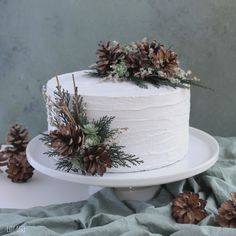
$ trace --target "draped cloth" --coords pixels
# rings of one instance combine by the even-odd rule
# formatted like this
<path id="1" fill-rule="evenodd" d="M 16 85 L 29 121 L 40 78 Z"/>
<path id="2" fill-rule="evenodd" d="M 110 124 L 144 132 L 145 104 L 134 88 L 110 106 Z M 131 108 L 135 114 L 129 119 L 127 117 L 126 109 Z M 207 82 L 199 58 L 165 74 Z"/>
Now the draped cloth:
<path id="1" fill-rule="evenodd" d="M 210 235 L 231 236 L 236 236 L 236 229 L 229 229 L 218 226 L 214 219 L 217 214 L 217 210 L 222 202 L 229 198 L 230 192 L 236 192 L 236 138 L 222 138 L 218 137 L 217 139 L 220 145 L 220 156 L 218 161 L 213 167 L 201 174 L 185 180 L 179 181 L 161 186 L 161 188 L 151 200 L 146 202 L 134 201 L 120 201 L 113 190 L 114 189 L 105 188 L 91 196 L 87 201 L 76 202 L 25 209 L 0 209 L 0 235 L 17 236 L 55 236 L 59 235 L 74 236 L 95 236 L 99 235 L 104 236 L 116 236 L 120 235 L 125 236 L 147 236 L 151 235 L 174 236 L 208 236 Z M 171 216 L 171 200 L 179 193 L 184 191 L 199 192 L 200 196 L 207 201 L 206 209 L 209 215 L 197 225 L 176 223 Z"/>

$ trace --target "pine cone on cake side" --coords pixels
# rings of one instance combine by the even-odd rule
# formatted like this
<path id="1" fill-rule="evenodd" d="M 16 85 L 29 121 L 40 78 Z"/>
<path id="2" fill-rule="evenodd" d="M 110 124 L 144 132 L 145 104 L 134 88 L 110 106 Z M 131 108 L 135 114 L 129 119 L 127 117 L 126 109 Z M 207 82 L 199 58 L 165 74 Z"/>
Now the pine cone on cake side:
<path id="1" fill-rule="evenodd" d="M 93 176 L 97 174 L 101 176 L 106 172 L 107 168 L 110 168 L 111 166 L 111 162 L 110 155 L 107 149 L 107 146 L 103 144 L 102 144 L 87 148 L 86 148 L 83 154 L 82 165 L 84 171 L 88 174 Z"/>
<path id="2" fill-rule="evenodd" d="M 113 45 L 112 46 L 110 41 L 106 42 L 101 42 L 98 44 L 98 48 L 96 53 L 97 57 L 96 68 L 99 74 L 102 75 L 106 75 L 108 71 L 112 70 L 111 69 L 111 66 L 117 63 L 118 60 L 122 53 L 120 49 L 120 48 L 119 44 Z"/>
<path id="3" fill-rule="evenodd" d="M 220 208 L 218 210 L 219 215 L 217 217 L 217 221 L 220 226 L 225 227 L 232 228 L 236 228 L 236 192 L 233 192 L 229 195 L 231 196 L 231 200 L 227 200 L 221 204 Z"/>
<path id="4" fill-rule="evenodd" d="M 29 141 L 29 135 L 27 129 L 25 129 L 22 125 L 18 124 L 14 124 L 10 129 L 8 133 L 7 142 L 13 146 L 13 147 L 19 151 L 23 151 L 25 150 L 27 145 Z"/>
<path id="5" fill-rule="evenodd" d="M 66 157 L 72 156 L 77 152 L 78 152 L 84 141 L 84 135 L 82 130 L 80 126 L 78 125 L 74 125 L 69 123 L 65 125 L 62 125 L 56 130 L 50 132 L 49 135 L 51 142 L 50 146 L 60 155 Z"/>
<path id="6" fill-rule="evenodd" d="M 171 210 L 172 214 L 172 216 L 175 220 L 177 223 L 192 224 L 196 224 L 198 223 L 207 216 L 207 213 L 205 209 L 206 204 L 205 200 L 199 198 L 199 194 L 190 192 L 183 192 L 185 193 L 180 193 L 172 202 Z"/>

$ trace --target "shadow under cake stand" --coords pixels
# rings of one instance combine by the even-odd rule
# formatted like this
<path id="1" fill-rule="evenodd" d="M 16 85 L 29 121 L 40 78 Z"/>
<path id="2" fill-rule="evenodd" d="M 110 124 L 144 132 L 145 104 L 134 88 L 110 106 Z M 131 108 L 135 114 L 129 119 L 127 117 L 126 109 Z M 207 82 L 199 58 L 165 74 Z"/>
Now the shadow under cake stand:
<path id="1" fill-rule="evenodd" d="M 32 139 L 28 145 L 26 152 L 29 163 L 37 170 L 49 176 L 59 179 L 82 184 L 103 187 L 110 187 L 114 188 L 116 193 L 120 199 L 125 200 L 142 200 L 142 201 L 151 199 L 161 186 L 159 185 L 173 182 L 191 177 L 205 171 L 215 164 L 218 158 L 219 152 L 219 146 L 216 140 L 211 136 L 205 132 L 195 128 L 190 127 L 189 144 L 189 148 L 187 156 L 182 160 L 168 166 L 154 170 L 125 173 L 105 173 L 103 177 L 97 176 L 87 176 L 71 172 L 65 172 L 60 170 L 56 170 L 56 159 L 50 158 L 44 153 L 48 151 L 48 147 L 40 140 L 41 134 Z"/>

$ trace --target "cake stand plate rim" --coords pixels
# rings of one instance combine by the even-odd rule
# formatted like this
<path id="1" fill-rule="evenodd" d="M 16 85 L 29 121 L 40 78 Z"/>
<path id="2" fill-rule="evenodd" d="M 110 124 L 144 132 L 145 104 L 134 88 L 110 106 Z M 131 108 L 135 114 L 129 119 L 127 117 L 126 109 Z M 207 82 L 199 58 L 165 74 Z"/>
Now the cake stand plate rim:
<path id="1" fill-rule="evenodd" d="M 103 177 L 97 176 L 86 176 L 75 173 L 69 173 L 61 171 L 55 169 L 50 162 L 57 162 L 44 155 L 45 150 L 42 150 L 43 144 L 40 138 L 39 134 L 30 141 L 27 147 L 26 152 L 29 163 L 37 170 L 45 174 L 55 178 L 72 182 L 76 182 L 82 184 L 106 187 L 124 188 L 127 187 L 138 187 L 151 186 L 169 183 L 188 178 L 201 173 L 205 171 L 215 164 L 218 158 L 219 152 L 219 146 L 214 137 L 199 129 L 190 127 L 189 137 L 190 135 L 189 153 L 196 150 L 197 153 L 188 154 L 184 159 L 168 166 L 153 170 L 148 171 L 144 171 L 124 173 L 106 173 Z M 194 167 L 194 158 L 202 158 L 202 162 L 200 161 Z"/>

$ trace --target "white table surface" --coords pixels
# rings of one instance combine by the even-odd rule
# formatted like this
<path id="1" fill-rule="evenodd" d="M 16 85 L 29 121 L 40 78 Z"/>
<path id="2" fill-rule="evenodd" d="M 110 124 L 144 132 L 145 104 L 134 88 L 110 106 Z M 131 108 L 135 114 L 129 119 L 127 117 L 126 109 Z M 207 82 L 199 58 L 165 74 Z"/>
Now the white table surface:
<path id="1" fill-rule="evenodd" d="M 39 172 L 35 170 L 32 178 L 28 182 L 24 183 L 14 183 L 7 177 L 7 173 L 0 173 L 0 208 L 28 208 L 38 206 L 44 206 L 53 204 L 72 202 L 88 199 L 86 198 L 101 188 L 88 186 L 61 180 L 50 177 Z"/>

